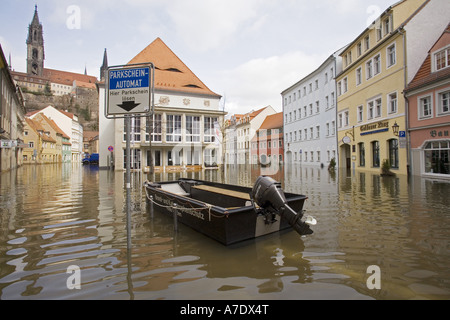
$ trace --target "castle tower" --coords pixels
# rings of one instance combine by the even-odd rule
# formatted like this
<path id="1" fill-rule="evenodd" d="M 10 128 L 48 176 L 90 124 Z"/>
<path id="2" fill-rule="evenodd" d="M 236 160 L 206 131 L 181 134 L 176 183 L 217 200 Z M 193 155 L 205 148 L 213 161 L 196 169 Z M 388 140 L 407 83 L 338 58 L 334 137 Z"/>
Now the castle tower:
<path id="1" fill-rule="evenodd" d="M 31 75 L 35 75 L 42 76 L 44 67 L 44 61 L 45 57 L 44 50 L 43 29 L 42 25 L 39 21 L 38 13 L 36 4 L 33 20 L 29 26 L 28 38 L 26 42 L 27 44 L 27 73 Z"/>

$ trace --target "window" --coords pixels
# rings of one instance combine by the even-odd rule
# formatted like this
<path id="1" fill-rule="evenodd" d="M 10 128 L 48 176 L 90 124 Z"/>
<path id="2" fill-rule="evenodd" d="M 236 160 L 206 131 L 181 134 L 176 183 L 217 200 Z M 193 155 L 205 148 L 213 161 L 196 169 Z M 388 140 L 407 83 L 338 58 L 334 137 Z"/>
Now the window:
<path id="1" fill-rule="evenodd" d="M 316 113 L 320 113 L 320 105 L 319 101 L 316 101 Z"/>
<path id="2" fill-rule="evenodd" d="M 216 149 L 212 149 L 208 148 L 204 150 L 204 157 L 205 165 L 208 166 L 214 166 L 217 164 L 216 153 Z"/>
<path id="3" fill-rule="evenodd" d="M 146 135 L 146 139 L 145 137 L 146 142 L 149 142 L 150 138 L 150 131 L 152 138 L 152 142 L 162 142 L 162 115 L 158 114 L 154 114 L 152 118 L 147 118 Z"/>
<path id="4" fill-rule="evenodd" d="M 396 47 L 395 43 L 393 44 L 387 48 L 387 66 L 388 68 L 396 64 Z"/>
<path id="5" fill-rule="evenodd" d="M 344 113 L 344 126 L 346 126 L 346 128 L 349 124 L 349 113 L 350 112 L 346 111 Z"/>
<path id="6" fill-rule="evenodd" d="M 373 61 L 374 69 L 374 75 L 376 75 L 380 73 L 381 73 L 381 57 L 378 53 L 378 55 L 374 57 L 374 63 Z"/>
<path id="7" fill-rule="evenodd" d="M 320 126 L 316 126 L 316 138 L 319 139 L 320 137 Z"/>
<path id="8" fill-rule="evenodd" d="M 377 118 L 377 117 L 381 117 L 382 113 L 382 99 L 380 98 L 376 99 L 375 99 L 368 102 L 368 116 L 367 114 L 368 119 Z"/>
<path id="9" fill-rule="evenodd" d="M 381 117 L 382 111 L 381 112 L 382 108 L 382 101 L 381 99 L 377 99 L 375 103 L 375 117 Z"/>
<path id="10" fill-rule="evenodd" d="M 386 35 L 390 33 L 391 31 L 391 18 L 389 17 L 384 20 L 384 35 Z"/>
<path id="11" fill-rule="evenodd" d="M 137 170 L 141 169 L 141 150 L 139 149 L 132 149 L 130 150 L 131 154 L 130 163 L 130 168 L 133 170 Z M 124 157 L 123 168 L 126 168 L 126 161 L 127 155 L 124 149 Z"/>
<path id="12" fill-rule="evenodd" d="M 362 42 L 358 43 L 357 48 L 357 53 L 358 57 L 362 55 L 362 43 L 360 43 Z"/>
<path id="13" fill-rule="evenodd" d="M 363 120 L 363 106 L 358 106 L 357 111 L 357 120 L 358 122 L 362 122 Z"/>
<path id="14" fill-rule="evenodd" d="M 438 115 L 445 115 L 450 114 L 450 91 L 446 91 L 446 92 L 439 93 L 438 98 L 439 104 L 438 111 Z"/>
<path id="15" fill-rule="evenodd" d="M 425 96 L 427 97 L 423 97 L 419 98 L 419 119 L 424 119 L 433 117 L 432 116 L 432 100 L 431 96 Z"/>
<path id="16" fill-rule="evenodd" d="M 204 120 L 204 142 L 215 142 L 215 136 L 214 132 L 215 132 L 214 128 L 216 121 L 217 123 L 217 118 L 209 117 L 205 117 Z"/>
<path id="17" fill-rule="evenodd" d="M 398 108 L 397 103 L 397 94 L 396 92 L 388 95 L 388 114 L 397 113 Z"/>
<path id="18" fill-rule="evenodd" d="M 398 140 L 396 139 L 390 139 L 392 140 L 388 140 L 389 148 L 389 161 L 392 168 L 398 169 L 399 167 L 398 145 Z"/>
<path id="19" fill-rule="evenodd" d="M 376 30 L 377 37 L 377 41 L 381 40 L 382 38 L 382 29 L 381 24 Z"/>
<path id="20" fill-rule="evenodd" d="M 368 104 L 368 119 L 372 119 L 374 116 L 374 103 L 375 102 L 371 101 Z"/>
<path id="21" fill-rule="evenodd" d="M 167 142 L 181 142 L 182 135 L 181 128 L 181 115 L 167 115 L 166 137 Z"/>
<path id="22" fill-rule="evenodd" d="M 200 142 L 200 134 L 201 136 L 200 127 L 200 117 L 198 116 L 186 116 L 186 141 L 189 142 Z"/>
<path id="23" fill-rule="evenodd" d="M 360 66 L 357 70 L 356 68 L 356 84 L 357 86 L 361 84 L 362 82 L 362 69 Z"/>
<path id="24" fill-rule="evenodd" d="M 425 173 L 444 174 L 450 174 L 450 143 L 447 139 L 447 141 L 437 141 L 429 142 L 425 147 Z"/>
<path id="25" fill-rule="evenodd" d="M 371 141 L 372 149 L 372 166 L 375 167 L 380 167 L 380 153 L 379 142 L 377 141 L 373 141 L 372 143 Z"/>
<path id="26" fill-rule="evenodd" d="M 447 48 L 435 54 L 435 61 L 436 71 L 446 68 L 450 66 L 450 48 Z"/>
<path id="27" fill-rule="evenodd" d="M 362 143 L 358 143 L 359 161 L 359 166 L 364 167 L 365 165 L 365 144 L 361 142 Z"/>
<path id="28" fill-rule="evenodd" d="M 141 142 L 141 118 L 139 117 L 134 117 L 130 118 L 130 141 L 131 143 L 136 142 Z M 124 134 L 123 141 L 126 141 L 126 133 L 124 129 Z M 124 128 L 126 128 L 126 122 L 125 124 L 126 119 L 124 119 Z"/>
<path id="29" fill-rule="evenodd" d="M 373 62 L 374 61 L 370 60 L 366 62 L 366 78 L 367 80 L 373 77 Z"/>
<path id="30" fill-rule="evenodd" d="M 366 51 L 370 49 L 370 39 L 369 35 L 367 36 L 366 36 L 364 40 L 365 48 Z"/>

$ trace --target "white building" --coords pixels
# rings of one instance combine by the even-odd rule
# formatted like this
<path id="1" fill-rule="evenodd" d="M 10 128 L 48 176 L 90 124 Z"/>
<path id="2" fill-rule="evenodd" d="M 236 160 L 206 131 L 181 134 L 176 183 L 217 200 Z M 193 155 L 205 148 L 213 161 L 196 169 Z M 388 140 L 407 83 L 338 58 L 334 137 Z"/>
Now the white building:
<path id="1" fill-rule="evenodd" d="M 226 145 L 225 158 L 228 164 L 258 164 L 258 160 L 254 163 L 251 156 L 251 142 L 254 137 L 268 115 L 274 115 L 276 112 L 272 106 L 268 106 L 258 110 L 243 114 L 238 114 L 233 116 L 226 131 Z"/>
<path id="2" fill-rule="evenodd" d="M 331 55 L 320 67 L 310 74 L 281 93 L 283 104 L 284 128 L 284 142 L 285 162 L 288 164 L 300 164 L 318 166 L 327 166 L 332 158 L 338 159 L 337 154 L 336 117 L 337 101 L 335 77 L 342 69 L 342 60 L 339 56 L 340 51 Z"/>
<path id="3" fill-rule="evenodd" d="M 50 119 L 54 121 L 65 134 L 70 137 L 70 141 L 72 144 L 72 163 L 81 163 L 83 156 L 83 126 L 79 123 L 77 115 L 64 111 L 56 109 L 52 106 L 49 106 L 41 110 L 30 114 L 29 113 L 30 118 L 34 118 L 38 113 L 42 113 Z"/>
<path id="4" fill-rule="evenodd" d="M 157 38 L 127 64 L 132 64 L 152 62 L 155 66 L 155 114 L 151 119 L 138 117 L 132 118 L 131 131 L 131 169 L 136 170 L 148 170 L 153 163 L 155 170 L 163 171 L 193 169 L 199 169 L 220 164 L 222 157 L 221 134 L 218 129 L 219 124 L 223 123 L 224 114 L 219 107 L 221 96 L 211 91 L 166 45 L 161 39 Z M 99 140 L 100 168 L 108 168 L 113 161 L 116 170 L 123 170 L 125 166 L 124 152 L 126 148 L 124 129 L 124 119 L 109 119 L 105 117 L 105 84 L 101 82 L 98 86 L 99 94 Z"/>

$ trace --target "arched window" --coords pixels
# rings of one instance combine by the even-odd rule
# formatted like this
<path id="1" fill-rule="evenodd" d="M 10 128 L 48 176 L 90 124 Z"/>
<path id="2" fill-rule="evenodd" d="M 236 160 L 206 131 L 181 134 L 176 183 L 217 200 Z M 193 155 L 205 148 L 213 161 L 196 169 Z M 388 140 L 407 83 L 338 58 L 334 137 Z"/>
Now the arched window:
<path id="1" fill-rule="evenodd" d="M 389 159 L 391 167 L 391 168 L 398 169 L 399 167 L 398 145 L 398 140 L 396 139 L 390 139 L 392 140 L 388 140 L 389 150 Z"/>
<path id="2" fill-rule="evenodd" d="M 375 167 L 380 167 L 380 153 L 379 142 L 377 141 L 373 141 L 372 143 L 371 141 L 372 151 L 372 166 Z"/>

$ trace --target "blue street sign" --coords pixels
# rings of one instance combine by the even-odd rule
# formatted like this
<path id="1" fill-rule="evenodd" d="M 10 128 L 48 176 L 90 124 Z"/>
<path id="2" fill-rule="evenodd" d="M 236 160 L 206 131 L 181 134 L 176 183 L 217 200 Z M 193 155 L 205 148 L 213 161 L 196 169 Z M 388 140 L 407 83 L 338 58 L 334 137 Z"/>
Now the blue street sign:
<path id="1" fill-rule="evenodd" d="M 151 75 L 150 66 L 119 66 L 108 69 L 107 100 L 108 98 L 107 109 L 107 115 L 119 115 L 136 114 L 149 112 L 150 108 L 150 96 L 152 88 L 150 86 Z"/>
<path id="2" fill-rule="evenodd" d="M 406 131 L 399 131 L 399 137 L 401 138 L 405 138 L 406 136 Z"/>

